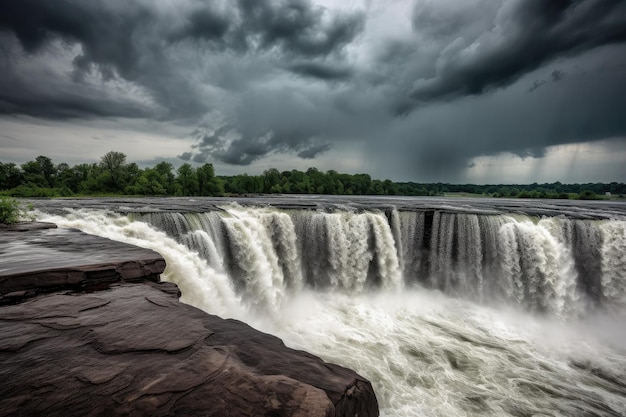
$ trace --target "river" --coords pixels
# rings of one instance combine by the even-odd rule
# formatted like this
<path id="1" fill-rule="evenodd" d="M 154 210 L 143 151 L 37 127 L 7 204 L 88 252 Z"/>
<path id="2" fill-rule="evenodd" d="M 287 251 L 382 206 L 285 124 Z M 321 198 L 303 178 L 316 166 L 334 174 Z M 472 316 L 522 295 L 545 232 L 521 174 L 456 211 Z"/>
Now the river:
<path id="1" fill-rule="evenodd" d="M 626 416 L 626 204 L 616 202 L 549 201 L 473 199 L 280 196 L 242 199 L 191 198 L 169 199 L 138 199 L 32 200 L 38 219 L 155 250 L 165 258 L 168 266 L 162 278 L 180 285 L 183 301 L 213 314 L 240 319 L 261 330 L 281 337 L 288 346 L 308 351 L 331 362 L 350 367 L 372 381 L 384 416 Z"/>

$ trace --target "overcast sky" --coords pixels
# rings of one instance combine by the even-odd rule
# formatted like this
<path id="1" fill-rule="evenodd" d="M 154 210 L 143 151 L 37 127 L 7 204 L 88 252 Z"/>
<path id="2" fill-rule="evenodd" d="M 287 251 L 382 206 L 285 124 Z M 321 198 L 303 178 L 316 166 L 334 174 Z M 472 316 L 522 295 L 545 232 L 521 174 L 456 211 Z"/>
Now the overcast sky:
<path id="1" fill-rule="evenodd" d="M 175 164 L 212 162 L 218 174 L 259 173 L 270 167 L 286 170 L 315 167 L 400 181 L 478 183 L 587 182 L 626 182 L 626 0 L 275 0 L 130 0 L 0 0 L 0 161 L 22 163 L 44 154 L 57 163 L 95 162 L 109 150 L 121 151 L 144 167 L 164 159 Z"/>

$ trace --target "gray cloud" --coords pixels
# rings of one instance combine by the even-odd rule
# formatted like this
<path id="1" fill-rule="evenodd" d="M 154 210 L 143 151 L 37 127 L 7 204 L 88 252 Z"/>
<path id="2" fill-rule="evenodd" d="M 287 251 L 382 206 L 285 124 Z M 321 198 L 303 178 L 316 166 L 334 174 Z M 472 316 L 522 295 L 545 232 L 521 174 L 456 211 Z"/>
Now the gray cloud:
<path id="1" fill-rule="evenodd" d="M 545 84 L 552 82 L 558 82 L 565 78 L 566 74 L 565 72 L 558 70 L 554 70 L 550 75 L 549 79 L 535 80 L 532 85 L 527 91 L 529 94 Z"/>
<path id="2" fill-rule="evenodd" d="M 168 9 L 160 3 L 134 2 L 115 0 L 102 3 L 96 2 L 24 0 L 19 2 L 7 2 L 0 17 L 0 30 L 16 35 L 26 53 L 36 54 L 56 40 L 80 46 L 80 52 L 73 60 L 73 84 L 80 84 L 86 75 L 95 72 L 104 80 L 119 78 L 142 86 L 165 111 L 152 117 L 176 119 L 200 117 L 215 106 L 215 98 L 208 97 L 195 85 L 197 74 L 179 66 L 195 53 L 200 53 L 199 60 L 210 58 L 214 52 L 204 50 L 203 40 L 218 50 L 244 54 L 255 51 L 263 53 L 276 49 L 287 57 L 325 57 L 331 54 L 337 55 L 363 29 L 364 17 L 360 12 L 348 15 L 329 14 L 306 0 L 292 0 L 279 2 L 239 0 L 234 7 L 217 7 L 218 2 L 182 1 L 182 11 Z M 305 75 L 329 79 L 345 78 L 348 72 L 332 65 L 294 63 L 288 66 L 293 71 Z M 81 107 L 80 97 L 76 97 L 76 105 L 68 99 L 46 104 L 57 110 L 46 112 L 46 105 L 37 112 L 37 116 L 52 117 L 76 114 L 75 107 Z M 45 101 L 34 92 L 34 97 L 20 100 L 5 92 L 6 105 L 0 111 L 28 113 L 34 109 L 29 103 Z M 82 111 L 86 114 L 93 112 L 95 116 L 107 115 L 86 98 Z M 118 112 L 130 111 L 129 106 L 123 106 Z M 5 86 L 4 91 L 12 90 Z"/>
<path id="3" fill-rule="evenodd" d="M 299 152 L 298 155 L 300 158 L 307 159 L 312 159 L 320 154 L 328 151 L 331 149 L 331 145 L 327 143 L 323 143 L 318 145 L 313 145 L 310 147 Z"/>
<path id="4" fill-rule="evenodd" d="M 300 63 L 295 63 L 289 67 L 289 70 L 302 76 L 315 78 L 327 81 L 331 81 L 335 80 L 339 81 L 349 79 L 352 75 L 352 71 L 348 68 L 322 64 L 323 63 L 309 62 L 302 62 Z"/>
<path id="5" fill-rule="evenodd" d="M 186 23 L 180 28 L 173 31 L 169 36 L 169 41 L 206 41 L 210 47 L 220 50 L 234 50 L 241 53 L 265 51 L 275 49 L 288 56 L 321 57 L 337 53 L 363 30 L 365 17 L 362 13 L 329 16 L 320 8 L 315 6 L 308 0 L 285 0 L 281 1 L 261 0 L 240 0 L 231 4 L 228 10 L 220 11 L 205 2 L 199 2 L 186 18 Z"/>
<path id="6" fill-rule="evenodd" d="M 475 39 L 492 28 L 494 17 L 502 6 L 503 2 L 499 0 L 484 0 L 466 1 L 461 3 L 457 2 L 419 0 L 415 2 L 411 19 L 413 31 L 423 38 L 439 43 L 450 43 L 461 36 L 467 41 Z"/>
<path id="7" fill-rule="evenodd" d="M 162 23 L 156 13 L 143 3 L 119 1 L 99 2 L 85 2 L 66 0 L 55 2 L 25 0 L 18 2 L 5 2 L 0 19 L 0 30 L 14 34 L 19 40 L 25 51 L 35 59 L 48 48 L 61 42 L 67 45 L 78 45 L 80 51 L 73 60 L 73 71 L 71 79 L 66 80 L 65 88 L 82 88 L 81 82 L 85 77 L 96 73 L 105 81 L 116 78 L 137 84 L 148 91 L 153 100 L 161 104 L 166 114 L 155 114 L 153 108 L 146 108 L 143 112 L 152 112 L 154 117 L 177 117 L 204 113 L 208 108 L 195 93 L 195 87 L 174 69 L 161 46 L 158 29 Z M 36 115 L 53 118 L 59 115 L 74 114 L 73 107 L 82 107 L 85 116 L 91 111 L 95 117 L 104 115 L 88 103 L 91 99 L 76 97 L 77 103 L 62 101 L 57 103 L 54 110 L 46 112 L 45 107 Z M 26 97 L 26 104 L 15 99 L 5 111 L 29 114 L 39 106 L 30 106 Z M 37 88 L 43 90 L 49 87 L 46 78 L 38 80 Z M 33 93 L 32 100 L 42 103 L 43 99 L 37 97 L 37 90 L 30 88 Z M 125 112 L 126 108 L 121 108 L 113 113 Z"/>
<path id="8" fill-rule="evenodd" d="M 115 83 L 110 83 L 110 88 L 102 92 L 100 87 L 85 83 L 72 83 L 68 76 L 60 70 L 54 56 L 65 52 L 63 48 L 57 48 L 47 56 L 38 56 L 34 61 L 24 60 L 19 54 L 20 48 L 16 39 L 9 35 L 0 33 L 0 43 L 7 55 L 16 54 L 16 58 L 0 59 L 0 114 L 12 114 L 25 113 L 32 116 L 59 119 L 93 117 L 118 117 L 141 118 L 150 116 L 153 106 L 137 97 L 130 97 L 117 91 Z"/>
<path id="9" fill-rule="evenodd" d="M 175 42 L 184 40 L 188 38 L 220 42 L 223 40 L 231 25 L 230 19 L 226 15 L 215 10 L 209 6 L 204 8 L 194 10 L 187 16 L 186 21 L 182 28 L 173 31 L 168 37 L 170 41 Z"/>
<path id="10" fill-rule="evenodd" d="M 408 100 L 401 101 L 396 110 L 400 115 L 425 102 L 446 99 L 466 95 L 476 95 L 512 84 L 525 74 L 559 57 L 574 55 L 600 46 L 626 41 L 626 3 L 619 0 L 556 1 L 530 0 L 512 0 L 504 2 L 495 17 L 491 27 L 477 36 L 475 30 L 468 31 L 469 38 L 463 37 L 463 27 L 452 42 L 448 43 L 454 24 L 463 23 L 466 17 L 457 15 L 452 21 L 445 22 L 441 19 L 433 19 L 429 8 L 423 13 L 418 2 L 414 16 L 414 27 L 429 36 L 433 42 L 443 42 L 443 47 L 438 57 L 437 70 L 435 76 L 415 79 Z M 427 23 L 424 30 L 421 23 Z"/>
<path id="11" fill-rule="evenodd" d="M 364 16 L 361 12 L 348 15 L 335 15 L 329 22 L 324 22 L 322 9 L 313 7 L 309 1 L 303 0 L 291 0 L 279 2 L 250 0 L 239 0 L 240 11 L 243 18 L 242 35 L 248 45 L 252 44 L 258 40 L 260 47 L 267 48 L 278 45 L 287 52 L 298 55 L 309 56 L 324 56 L 336 51 L 350 42 L 363 30 Z"/>
<path id="12" fill-rule="evenodd" d="M 177 152 L 180 161 L 255 166 L 262 159 L 284 154 L 306 159 L 330 158 L 337 149 L 358 148 L 365 167 L 416 179 L 458 178 L 475 156 L 510 152 L 525 158 L 541 158 L 551 145 L 626 137 L 626 125 L 620 112 L 626 105 L 626 2 L 615 0 L 544 1 L 540 0 L 422 0 L 340 11 L 322 8 L 312 0 L 165 1 L 115 0 L 104 2 L 25 0 L 0 2 L 0 115 L 24 115 L 53 120 L 119 118 L 164 123 L 188 130 L 189 150 Z M 381 23 L 375 20 L 388 6 L 406 9 Z"/>
<path id="13" fill-rule="evenodd" d="M 176 157 L 184 161 L 190 161 L 193 155 L 191 152 L 185 152 L 180 155 L 179 155 Z"/>
<path id="14" fill-rule="evenodd" d="M 397 163 L 412 168 L 413 176 L 435 180 L 459 181 L 472 157 L 511 153 L 525 159 L 541 158 L 545 156 L 547 147 L 564 144 L 578 143 L 616 138 L 626 141 L 626 120 L 619 115 L 625 103 L 626 85 L 621 64 L 590 77 L 585 73 L 571 73 L 552 87 L 538 89 L 532 94 L 525 94 L 526 79 L 522 79 L 515 87 L 507 90 L 500 90 L 482 98 L 469 98 L 422 109 L 404 118 L 393 133 L 394 137 L 402 137 L 400 149 L 394 152 L 398 159 Z M 594 55 L 613 56 L 626 53 L 626 47 L 608 49 Z M 585 59 L 566 63 L 575 67 Z M 548 73 L 541 79 L 552 79 Z M 600 57 L 581 57 L 591 60 Z"/>
<path id="15" fill-rule="evenodd" d="M 318 155 L 327 151 L 331 148 L 331 144 L 318 140 L 306 126 L 290 128 L 287 124 L 280 126 L 276 123 L 272 123 L 276 126 L 276 130 L 267 131 L 260 135 L 254 135 L 255 129 L 251 129 L 249 134 L 243 134 L 231 126 L 226 125 L 210 133 L 197 132 L 198 142 L 193 146 L 194 150 L 192 159 L 196 162 L 203 162 L 210 158 L 214 158 L 222 162 L 235 165 L 248 165 L 261 158 L 275 152 L 294 152 L 303 159 L 311 159 Z"/>

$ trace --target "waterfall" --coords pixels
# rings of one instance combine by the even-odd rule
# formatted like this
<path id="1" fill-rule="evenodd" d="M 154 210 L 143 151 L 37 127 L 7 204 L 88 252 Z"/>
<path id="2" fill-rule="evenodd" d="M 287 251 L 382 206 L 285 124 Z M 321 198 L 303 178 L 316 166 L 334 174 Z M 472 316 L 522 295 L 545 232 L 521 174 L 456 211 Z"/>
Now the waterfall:
<path id="1" fill-rule="evenodd" d="M 581 290 L 587 294 L 590 302 L 601 304 L 603 300 L 601 279 L 603 274 L 601 268 L 602 252 L 603 240 L 602 227 L 597 225 L 598 221 L 579 220 L 575 220 L 573 229 L 572 240 L 572 250 L 579 278 L 579 283 Z"/>
<path id="2" fill-rule="evenodd" d="M 425 212 L 392 210 L 386 214 L 377 210 L 360 212 L 347 209 L 337 211 L 289 210 L 231 205 L 219 211 L 203 213 L 150 213 L 135 217 L 153 225 L 200 254 L 215 269 L 229 274 L 234 286 L 250 303 L 276 310 L 286 291 L 297 291 L 304 286 L 320 289 L 333 288 L 355 294 L 377 288 L 394 291 L 406 286 L 422 286 L 480 302 L 497 301 L 516 304 L 527 310 L 566 318 L 581 315 L 593 307 L 626 304 L 624 221 L 571 220 L 558 217 L 535 219 L 525 216 L 483 215 L 442 211 Z"/>
<path id="3" fill-rule="evenodd" d="M 517 247 L 505 249 L 511 242 L 507 240 L 506 235 L 501 237 L 500 233 L 506 233 L 501 231 L 504 224 L 513 222 L 514 220 L 507 216 L 478 216 L 481 233 L 483 260 L 482 262 L 483 268 L 482 274 L 483 278 L 483 296 L 488 299 L 493 298 L 504 299 L 506 294 L 510 294 L 512 289 L 511 282 L 506 282 L 511 273 L 505 275 L 504 268 L 512 264 L 507 261 L 507 257 L 516 257 Z"/>
<path id="4" fill-rule="evenodd" d="M 501 226 L 503 268 L 503 277 L 508 284 L 509 289 L 508 294 L 513 301 L 526 306 L 532 311 L 549 312 L 559 315 L 567 316 L 569 312 L 573 313 L 584 308 L 577 286 L 577 276 L 570 247 L 571 239 L 565 234 L 570 230 L 568 221 L 551 218 L 541 220 L 536 224 L 529 220 L 519 221 L 514 220 Z"/>
<path id="5" fill-rule="evenodd" d="M 422 212 L 402 212 L 398 214 L 400 219 L 399 236 L 399 251 L 402 261 L 402 271 L 407 282 L 416 281 L 426 275 L 425 270 L 426 266 L 424 260 L 428 250 L 424 247 L 425 221 L 425 214 Z"/>
<path id="6" fill-rule="evenodd" d="M 611 305 L 615 305 L 619 307 L 626 307 L 626 221 L 613 222 L 607 222 L 601 225 L 601 231 L 603 238 L 602 246 L 600 251 L 601 255 L 601 266 L 602 274 L 601 282 L 603 295 Z"/>
<path id="7" fill-rule="evenodd" d="M 581 316 L 594 309 L 621 308 L 626 304 L 626 222 L 622 220 L 572 220 L 560 217 L 533 218 L 522 215 L 486 215 L 445 211 L 359 210 L 349 208 L 317 210 L 295 209 L 285 210 L 269 207 L 247 207 L 232 204 L 202 213 L 155 212 L 131 215 L 130 219 L 148 223 L 201 257 L 212 270 L 225 275 L 244 304 L 252 308 L 276 312 L 288 294 L 300 292 L 304 287 L 320 290 L 332 289 L 350 294 L 397 291 L 403 288 L 422 287 L 482 303 L 511 303 L 532 312 L 548 314 L 564 318 Z"/>
<path id="8" fill-rule="evenodd" d="M 327 361 L 350 367 L 372 381 L 384 417 L 396 416 L 573 415 L 618 416 L 626 411 L 624 315 L 626 308 L 626 220 L 572 220 L 560 217 L 535 218 L 523 215 L 480 214 L 442 209 L 357 209 L 330 205 L 319 209 L 284 209 L 230 204 L 203 212 L 183 213 L 169 209 L 160 212 L 123 214 L 88 210 L 68 211 L 63 215 L 39 214 L 39 219 L 152 249 L 163 255 L 168 266 L 161 278 L 178 284 L 184 302 L 214 314 L 239 319 L 283 339 L 288 346 L 321 356 Z"/>
<path id="9" fill-rule="evenodd" d="M 431 274 L 430 281 L 433 287 L 438 288 L 450 293 L 465 294 L 473 298 L 481 299 L 483 294 L 482 243 L 478 215 L 443 213 L 435 213 L 433 224 L 434 233 L 431 248 Z"/>

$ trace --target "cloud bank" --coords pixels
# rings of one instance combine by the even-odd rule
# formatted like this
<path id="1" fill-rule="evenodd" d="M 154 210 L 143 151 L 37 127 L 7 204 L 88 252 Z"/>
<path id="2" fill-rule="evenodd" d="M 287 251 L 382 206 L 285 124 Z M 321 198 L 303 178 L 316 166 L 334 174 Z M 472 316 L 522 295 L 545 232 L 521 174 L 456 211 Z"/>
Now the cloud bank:
<path id="1" fill-rule="evenodd" d="M 400 179 L 461 181 L 476 157 L 509 153 L 524 158 L 542 158 L 550 145 L 626 139 L 626 120 L 622 113 L 626 103 L 626 2 L 618 0 L 545 1 L 541 0 L 429 0 L 385 2 L 374 0 L 339 8 L 308 0 L 177 1 L 115 0 L 105 2 L 24 0 L 0 2 L 0 115 L 4 118 L 24 116 L 53 121 L 136 120 L 167 124 L 187 132 L 188 149 L 178 154 L 180 161 L 223 163 L 238 166 L 253 166 L 270 157 L 300 158 L 306 166 L 331 157 L 336 149 L 359 148 L 363 155 L 362 166 L 376 175 Z"/>

